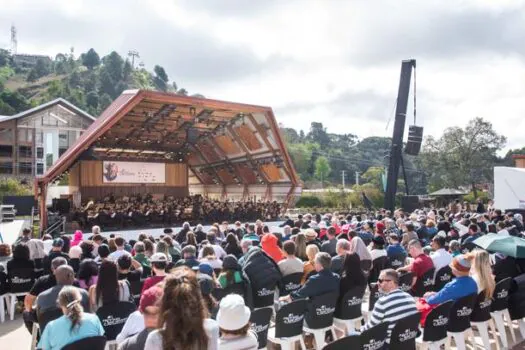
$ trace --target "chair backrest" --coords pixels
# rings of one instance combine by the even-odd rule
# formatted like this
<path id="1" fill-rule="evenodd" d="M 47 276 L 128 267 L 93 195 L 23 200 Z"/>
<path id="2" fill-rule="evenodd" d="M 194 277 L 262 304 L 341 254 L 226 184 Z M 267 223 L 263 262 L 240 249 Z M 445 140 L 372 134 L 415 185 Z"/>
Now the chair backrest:
<path id="1" fill-rule="evenodd" d="M 352 288 L 347 292 L 336 306 L 335 317 L 345 320 L 349 320 L 356 319 L 362 316 L 361 308 L 363 301 L 363 297 L 366 287 L 367 286 L 359 286 Z"/>
<path id="2" fill-rule="evenodd" d="M 8 271 L 8 277 L 10 285 L 10 293 L 25 293 L 30 291 L 35 281 L 35 273 L 33 269 L 25 268 L 14 268 Z"/>
<path id="3" fill-rule="evenodd" d="M 391 268 L 396 269 L 401 267 L 405 265 L 406 255 L 402 254 L 394 254 L 389 257 L 389 264 Z"/>
<path id="4" fill-rule="evenodd" d="M 128 281 L 130 282 L 130 291 L 133 297 L 134 301 L 137 306 L 139 305 L 142 289 L 145 280 L 136 280 L 132 281 Z"/>
<path id="5" fill-rule="evenodd" d="M 369 285 L 369 292 L 370 290 L 369 299 L 369 311 L 373 310 L 375 304 L 379 298 L 386 295 L 379 290 L 379 285 L 376 283 L 374 283 Z"/>
<path id="6" fill-rule="evenodd" d="M 73 269 L 76 275 L 77 272 L 78 274 L 80 263 L 80 259 L 78 258 L 71 258 L 68 263 Z"/>
<path id="7" fill-rule="evenodd" d="M 477 295 L 474 305 L 472 313 L 470 317 L 470 322 L 482 322 L 487 321 L 491 319 L 490 311 L 492 302 L 493 302 L 492 298 L 486 299 L 483 291 Z"/>
<path id="8" fill-rule="evenodd" d="M 98 309 L 96 313 L 100 320 L 103 326 L 107 340 L 114 340 L 121 331 L 123 326 L 130 314 L 136 310 L 135 304 L 128 302 L 118 302 L 104 305 Z"/>
<path id="9" fill-rule="evenodd" d="M 244 297 L 246 301 L 245 290 L 245 282 L 240 282 L 242 283 L 235 283 L 231 284 L 224 288 L 217 288 L 213 289 L 212 293 L 213 297 L 219 301 L 224 297 L 229 294 L 237 294 L 242 296 Z"/>
<path id="10" fill-rule="evenodd" d="M 372 267 L 369 276 L 368 282 L 370 283 L 377 282 L 377 280 L 381 271 L 387 268 L 389 264 L 389 260 L 387 256 L 383 256 L 377 258 L 372 261 Z"/>
<path id="11" fill-rule="evenodd" d="M 281 282 L 280 291 L 280 296 L 284 296 L 288 295 L 292 292 L 297 290 L 301 288 L 301 284 L 300 284 L 302 277 L 303 273 L 299 272 L 300 273 L 295 273 L 284 276 Z"/>
<path id="12" fill-rule="evenodd" d="M 369 272 L 372 268 L 372 261 L 370 260 L 361 260 L 360 263 L 361 269 L 365 272 Z"/>
<path id="13" fill-rule="evenodd" d="M 510 287 L 511 289 L 512 278 L 508 277 L 498 282 L 495 287 L 493 298 L 493 302 L 491 306 L 491 311 L 493 312 L 503 310 L 508 308 L 508 303 L 509 293 Z"/>
<path id="14" fill-rule="evenodd" d="M 336 307 L 337 300 L 338 296 L 338 292 L 334 292 L 330 293 L 327 293 L 319 296 L 315 296 L 309 299 L 308 304 L 306 318 L 306 322 L 309 328 L 314 329 L 318 329 L 328 327 L 333 324 L 333 318 Z"/>
<path id="15" fill-rule="evenodd" d="M 286 338 L 296 336 L 302 334 L 304 316 L 307 308 L 307 299 L 299 299 L 284 305 L 277 311 L 275 319 L 275 334 L 276 338 Z"/>
<path id="16" fill-rule="evenodd" d="M 453 275 L 450 266 L 446 265 L 448 266 L 443 267 L 437 271 L 434 282 L 434 291 L 438 292 L 439 291 L 449 282 L 453 279 Z"/>
<path id="17" fill-rule="evenodd" d="M 406 272 L 399 276 L 399 287 L 402 291 L 407 292 L 411 291 L 413 277 L 413 273 L 411 272 Z"/>
<path id="18" fill-rule="evenodd" d="M 433 290 L 434 278 L 435 269 L 433 268 L 432 268 L 427 271 L 419 278 L 418 277 L 414 286 L 413 293 L 414 296 L 422 297 L 425 293 Z"/>
<path id="19" fill-rule="evenodd" d="M 38 325 L 39 325 L 41 335 L 48 323 L 62 316 L 63 314 L 62 310 L 58 308 L 53 308 L 37 314 Z"/>
<path id="20" fill-rule="evenodd" d="M 391 333 L 389 350 L 415 350 L 416 348 L 415 340 L 417 337 L 419 329 L 419 324 L 421 316 L 419 312 L 412 315 L 406 317 L 397 321 L 394 326 Z"/>
<path id="21" fill-rule="evenodd" d="M 323 350 L 341 350 L 356 349 L 360 348 L 360 340 L 359 335 L 350 335 L 352 336 L 347 336 L 339 339 L 328 344 L 323 347 Z"/>
<path id="22" fill-rule="evenodd" d="M 272 282 L 265 285 L 261 285 L 257 287 L 252 289 L 254 306 L 255 308 L 259 308 L 264 307 L 273 306 L 276 287 L 277 287 L 277 284 Z"/>
<path id="23" fill-rule="evenodd" d="M 447 337 L 447 329 L 449 321 L 449 317 L 450 311 L 454 302 L 452 301 L 448 301 L 439 305 L 435 308 L 429 312 L 425 320 L 425 324 L 423 330 L 423 341 L 428 342 L 439 341 Z"/>
<path id="24" fill-rule="evenodd" d="M 359 336 L 361 347 L 361 349 L 370 349 L 379 350 L 384 349 L 387 337 L 388 323 L 381 323 L 377 325 L 366 330 L 362 332 Z"/>
<path id="25" fill-rule="evenodd" d="M 267 339 L 267 335 L 270 324 L 270 320 L 273 313 L 273 309 L 269 307 L 253 310 L 250 317 L 251 329 L 257 334 L 258 342 L 258 348 L 260 349 L 266 347 Z"/>
<path id="26" fill-rule="evenodd" d="M 63 347 L 62 350 L 104 350 L 106 343 L 106 336 L 94 336 L 78 340 Z"/>
<path id="27" fill-rule="evenodd" d="M 447 331 L 452 332 L 462 332 L 470 328 L 470 317 L 473 311 L 474 303 L 477 297 L 477 294 L 471 294 L 460 299 L 454 302 L 449 315 L 450 320 L 447 327 Z"/>

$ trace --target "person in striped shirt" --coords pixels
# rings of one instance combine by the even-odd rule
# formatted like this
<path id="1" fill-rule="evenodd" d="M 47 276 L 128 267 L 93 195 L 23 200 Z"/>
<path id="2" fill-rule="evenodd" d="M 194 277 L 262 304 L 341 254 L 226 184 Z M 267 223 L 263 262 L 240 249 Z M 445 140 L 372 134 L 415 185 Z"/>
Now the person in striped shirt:
<path id="1" fill-rule="evenodd" d="M 361 327 L 361 332 L 383 322 L 389 323 L 387 338 L 387 343 L 389 343 L 391 332 L 396 322 L 403 318 L 418 312 L 416 306 L 414 299 L 411 295 L 399 289 L 399 273 L 392 269 L 386 269 L 381 271 L 378 280 L 379 288 L 385 295 L 379 298 L 375 304 L 370 319 L 365 325 Z"/>

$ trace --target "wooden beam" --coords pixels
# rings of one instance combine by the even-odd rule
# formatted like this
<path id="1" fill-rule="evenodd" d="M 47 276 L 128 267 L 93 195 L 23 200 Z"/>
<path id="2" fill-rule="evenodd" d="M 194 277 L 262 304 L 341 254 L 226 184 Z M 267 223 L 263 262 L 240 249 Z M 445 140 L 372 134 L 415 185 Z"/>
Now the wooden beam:
<path id="1" fill-rule="evenodd" d="M 266 175 L 261 172 L 256 164 L 255 164 L 251 154 L 246 145 L 245 146 L 241 139 L 241 141 L 239 141 L 239 136 L 231 126 L 227 126 L 228 130 L 234 138 L 235 140 L 241 148 L 245 153 L 247 158 L 251 164 L 253 168 L 257 168 L 257 169 L 259 176 L 264 179 L 266 183 L 270 182 Z"/>
<path id="2" fill-rule="evenodd" d="M 200 149 L 197 144 L 194 144 L 189 146 L 193 147 L 196 151 L 197 151 L 202 159 L 206 161 L 206 158 Z M 221 178 L 220 177 L 217 172 L 214 168 L 211 168 L 220 184 L 225 185 Z"/>

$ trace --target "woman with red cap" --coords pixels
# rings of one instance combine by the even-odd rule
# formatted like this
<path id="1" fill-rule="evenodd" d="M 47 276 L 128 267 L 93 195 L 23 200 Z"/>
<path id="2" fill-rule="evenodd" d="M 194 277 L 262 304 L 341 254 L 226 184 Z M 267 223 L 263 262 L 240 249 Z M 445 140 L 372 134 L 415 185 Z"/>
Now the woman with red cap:
<path id="1" fill-rule="evenodd" d="M 278 240 L 276 236 L 271 233 L 267 233 L 262 236 L 261 242 L 262 250 L 266 253 L 277 263 L 284 259 L 284 255 L 278 245 Z"/>

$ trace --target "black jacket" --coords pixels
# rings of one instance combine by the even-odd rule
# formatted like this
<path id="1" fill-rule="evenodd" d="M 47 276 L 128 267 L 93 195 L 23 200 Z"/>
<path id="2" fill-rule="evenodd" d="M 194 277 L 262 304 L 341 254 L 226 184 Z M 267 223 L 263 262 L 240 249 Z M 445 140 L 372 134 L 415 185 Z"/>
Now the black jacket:
<path id="1" fill-rule="evenodd" d="M 280 225 L 279 226 L 279 227 L 283 227 L 287 225 L 293 228 L 294 226 L 294 221 L 292 219 L 288 219 Z"/>
<path id="2" fill-rule="evenodd" d="M 246 275 L 251 283 L 252 289 L 256 290 L 260 287 L 271 285 L 279 285 L 282 278 L 282 275 L 278 266 L 272 258 L 259 248 L 252 248 L 245 256 L 242 267 L 243 271 Z"/>

